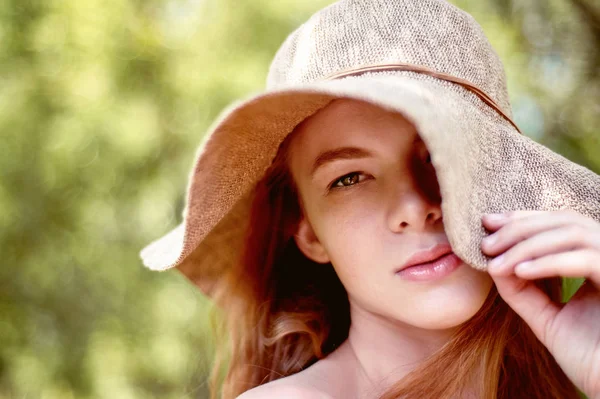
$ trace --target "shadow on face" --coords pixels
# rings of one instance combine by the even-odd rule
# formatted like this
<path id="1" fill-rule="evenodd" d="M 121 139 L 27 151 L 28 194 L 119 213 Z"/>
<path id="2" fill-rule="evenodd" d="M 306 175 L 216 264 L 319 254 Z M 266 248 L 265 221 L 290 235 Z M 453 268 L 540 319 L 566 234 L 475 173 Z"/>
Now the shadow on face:
<path id="1" fill-rule="evenodd" d="M 493 283 L 488 275 L 468 267 L 461 267 L 445 278 L 425 283 L 402 280 L 397 274 L 398 268 L 414 253 L 448 241 L 444 231 L 438 182 L 427 148 L 413 125 L 401 115 L 364 102 L 340 98 L 300 124 L 290 144 L 288 162 L 302 204 L 303 216 L 295 236 L 299 249 L 309 258 L 320 263 L 331 262 L 347 291 L 352 306 L 414 325 L 431 328 L 441 328 L 461 323 L 472 316 L 482 305 Z"/>

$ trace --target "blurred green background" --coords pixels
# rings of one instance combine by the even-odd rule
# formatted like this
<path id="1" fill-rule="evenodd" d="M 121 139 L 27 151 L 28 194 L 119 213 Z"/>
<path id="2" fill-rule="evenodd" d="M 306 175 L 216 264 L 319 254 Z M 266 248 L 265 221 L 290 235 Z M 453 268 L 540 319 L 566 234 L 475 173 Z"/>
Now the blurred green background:
<path id="1" fill-rule="evenodd" d="M 288 33 L 331 0 L 1 0 L 0 13 L 0 398 L 207 398 L 206 379 L 213 353 L 207 300 L 177 272 L 153 273 L 143 269 L 137 251 L 180 222 L 187 177 L 197 146 L 209 124 L 230 101 L 262 89 L 271 58 Z M 515 119 L 525 133 L 572 160 L 600 173 L 600 9 L 596 0 L 454 0 L 478 20 L 505 63 Z"/>

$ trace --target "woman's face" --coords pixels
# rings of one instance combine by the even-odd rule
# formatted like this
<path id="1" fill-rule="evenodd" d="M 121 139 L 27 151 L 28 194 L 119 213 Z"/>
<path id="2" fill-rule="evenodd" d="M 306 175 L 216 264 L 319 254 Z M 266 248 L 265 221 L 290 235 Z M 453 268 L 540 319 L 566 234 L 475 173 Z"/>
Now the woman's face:
<path id="1" fill-rule="evenodd" d="M 289 166 L 300 196 L 304 214 L 295 238 L 299 247 L 306 256 L 320 263 L 331 262 L 347 291 L 352 307 L 398 322 L 421 328 L 442 329 L 454 327 L 469 319 L 480 309 L 492 285 L 491 277 L 464 264 L 443 277 L 425 281 L 414 281 L 396 273 L 412 254 L 448 242 L 444 231 L 439 190 L 435 171 L 429 160 L 427 149 L 412 125 L 401 116 L 366 103 L 349 100 L 336 100 L 303 123 L 297 131 L 290 144 Z"/>

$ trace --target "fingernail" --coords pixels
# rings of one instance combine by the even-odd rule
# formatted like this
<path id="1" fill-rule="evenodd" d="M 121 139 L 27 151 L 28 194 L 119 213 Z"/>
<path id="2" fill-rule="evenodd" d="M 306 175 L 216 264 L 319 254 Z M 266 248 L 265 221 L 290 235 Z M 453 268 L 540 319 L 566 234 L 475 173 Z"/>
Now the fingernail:
<path id="1" fill-rule="evenodd" d="M 515 266 L 515 272 L 525 272 L 532 269 L 532 264 L 530 261 L 526 261 L 521 263 L 520 263 Z"/>
<path id="2" fill-rule="evenodd" d="M 488 265 L 488 270 L 495 271 L 499 270 L 502 265 L 504 259 L 504 255 L 502 254 L 492 259 Z"/>
<path id="3" fill-rule="evenodd" d="M 500 213 L 495 213 L 493 214 L 485 214 L 484 216 L 487 220 L 492 222 L 504 220 L 505 219 L 505 215 Z"/>
<path id="4" fill-rule="evenodd" d="M 493 234 L 489 235 L 484 238 L 483 239 L 484 245 L 488 246 L 492 246 L 497 240 L 497 236 L 496 234 Z"/>

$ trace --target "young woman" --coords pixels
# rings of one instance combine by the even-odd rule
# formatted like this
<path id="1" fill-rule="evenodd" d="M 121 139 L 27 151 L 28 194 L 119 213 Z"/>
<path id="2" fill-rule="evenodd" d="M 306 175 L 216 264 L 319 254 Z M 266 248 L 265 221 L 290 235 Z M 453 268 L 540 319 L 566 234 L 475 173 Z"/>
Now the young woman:
<path id="1" fill-rule="evenodd" d="M 184 225 L 143 251 L 145 263 L 156 270 L 176 266 L 218 304 L 227 340 L 227 373 L 219 391 L 224 399 L 324 398 L 578 398 L 577 387 L 592 398 L 600 398 L 600 177 L 521 136 L 511 120 L 502 70 L 479 28 L 470 17 L 442 0 L 344 0 L 320 12 L 285 41 L 270 70 L 270 90 L 228 112 L 214 128 L 201 149 L 191 180 Z M 568 304 L 560 304 L 560 276 L 582 276 L 589 279 Z M 215 398 L 218 393 L 220 362 L 215 367 Z"/>

